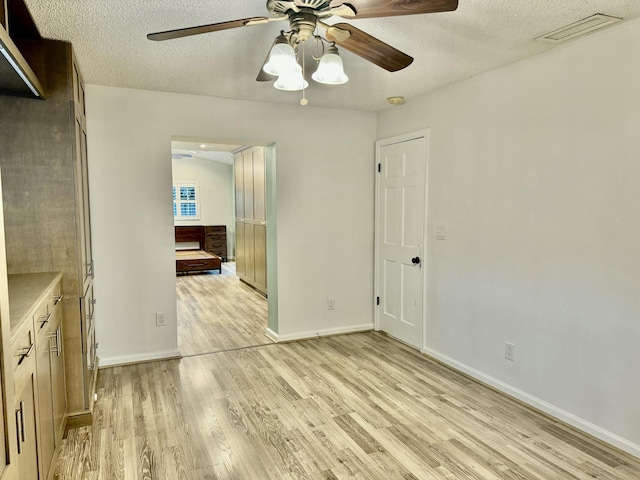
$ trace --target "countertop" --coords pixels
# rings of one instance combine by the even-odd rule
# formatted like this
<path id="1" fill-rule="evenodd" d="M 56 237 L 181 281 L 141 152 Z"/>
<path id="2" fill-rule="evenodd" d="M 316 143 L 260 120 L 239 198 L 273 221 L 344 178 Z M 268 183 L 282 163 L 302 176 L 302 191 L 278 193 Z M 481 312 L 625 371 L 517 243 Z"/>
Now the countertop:
<path id="1" fill-rule="evenodd" d="M 12 274 L 8 275 L 9 304 L 10 310 L 10 329 L 12 337 L 27 318 L 33 313 L 35 309 L 46 297 L 47 292 L 62 276 L 62 272 L 45 272 L 39 273 Z"/>

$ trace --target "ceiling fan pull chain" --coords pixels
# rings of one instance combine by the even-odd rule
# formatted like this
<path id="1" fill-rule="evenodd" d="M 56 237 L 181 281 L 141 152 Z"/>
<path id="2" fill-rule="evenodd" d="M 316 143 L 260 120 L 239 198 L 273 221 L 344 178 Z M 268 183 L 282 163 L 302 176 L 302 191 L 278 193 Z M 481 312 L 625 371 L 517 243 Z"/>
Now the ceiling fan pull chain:
<path id="1" fill-rule="evenodd" d="M 304 81 L 305 75 L 305 50 L 304 43 L 302 43 L 302 75 L 303 79 L 302 94 L 302 98 L 300 101 L 300 105 L 304 106 L 308 104 L 308 101 L 306 97 L 306 90 Z"/>

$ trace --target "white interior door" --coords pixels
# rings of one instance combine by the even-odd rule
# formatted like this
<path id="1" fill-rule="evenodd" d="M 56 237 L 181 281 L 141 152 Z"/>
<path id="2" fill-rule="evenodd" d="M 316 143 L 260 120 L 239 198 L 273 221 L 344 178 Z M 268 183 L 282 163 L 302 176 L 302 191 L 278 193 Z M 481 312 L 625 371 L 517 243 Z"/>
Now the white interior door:
<path id="1" fill-rule="evenodd" d="M 424 234 L 426 175 L 426 135 L 404 141 L 379 141 L 376 235 L 377 250 L 376 269 L 378 305 L 377 309 L 379 329 L 416 348 L 420 348 L 422 343 L 424 301 L 423 294 L 425 277 L 424 272 Z"/>

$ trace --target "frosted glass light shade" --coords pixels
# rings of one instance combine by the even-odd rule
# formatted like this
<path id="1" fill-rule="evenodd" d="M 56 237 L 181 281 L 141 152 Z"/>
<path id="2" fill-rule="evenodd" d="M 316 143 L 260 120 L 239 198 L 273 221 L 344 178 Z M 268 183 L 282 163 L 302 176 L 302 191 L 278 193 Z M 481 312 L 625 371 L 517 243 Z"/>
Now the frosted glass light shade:
<path id="1" fill-rule="evenodd" d="M 274 84 L 274 86 L 276 89 L 288 91 L 298 91 L 308 87 L 308 82 L 304 79 L 301 71 L 297 71 L 289 74 L 282 75 L 278 78 Z"/>
<path id="2" fill-rule="evenodd" d="M 270 75 L 279 76 L 301 71 L 301 67 L 297 63 L 293 47 L 286 43 L 277 43 L 272 47 L 268 62 L 264 65 L 263 70 Z"/>
<path id="3" fill-rule="evenodd" d="M 312 75 L 313 80 L 320 83 L 332 85 L 338 85 L 346 83 L 349 77 L 345 74 L 342 61 L 338 54 L 334 53 L 328 53 L 323 55 L 316 71 Z"/>

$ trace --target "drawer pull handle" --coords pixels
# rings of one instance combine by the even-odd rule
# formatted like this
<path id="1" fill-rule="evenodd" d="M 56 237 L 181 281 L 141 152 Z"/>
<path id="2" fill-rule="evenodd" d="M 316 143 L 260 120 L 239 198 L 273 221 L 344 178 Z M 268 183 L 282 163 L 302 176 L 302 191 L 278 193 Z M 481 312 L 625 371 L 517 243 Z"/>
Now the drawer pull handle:
<path id="1" fill-rule="evenodd" d="M 20 408 L 19 413 L 20 411 L 21 427 L 21 436 L 22 442 L 26 442 L 26 435 L 25 431 L 26 431 L 25 427 L 24 416 L 24 401 L 20 401 Z"/>
<path id="2" fill-rule="evenodd" d="M 49 335 L 49 338 L 55 338 L 55 347 L 53 347 L 52 351 L 57 354 L 56 355 L 58 358 L 62 352 L 61 333 L 61 331 L 60 326 L 58 326 L 55 333 Z"/>
<path id="3" fill-rule="evenodd" d="M 15 355 L 20 357 L 20 361 L 19 359 L 18 364 L 19 365 L 23 362 L 25 358 L 29 357 L 33 351 L 35 347 L 35 343 L 32 342 L 29 347 L 22 348 L 22 352 L 21 352 Z"/>
<path id="4" fill-rule="evenodd" d="M 92 363 L 86 368 L 92 372 L 95 368 L 95 364 L 96 352 L 98 348 L 98 344 L 97 342 L 90 345 L 91 353 L 91 357 Z"/>
<path id="5" fill-rule="evenodd" d="M 17 444 L 17 453 L 20 454 L 22 453 L 22 439 L 21 441 L 22 419 L 21 410 L 16 410 L 15 413 L 16 426 Z M 22 406 L 22 401 L 21 403 L 21 408 Z"/>
<path id="6" fill-rule="evenodd" d="M 52 315 L 52 313 L 48 313 L 50 314 L 39 317 L 41 318 L 40 322 L 41 324 L 40 328 L 43 328 L 45 324 L 47 324 L 49 321 Z"/>
<path id="7" fill-rule="evenodd" d="M 54 302 L 54 306 L 55 306 L 62 300 L 63 296 L 63 294 L 61 294 L 53 297 Z"/>

